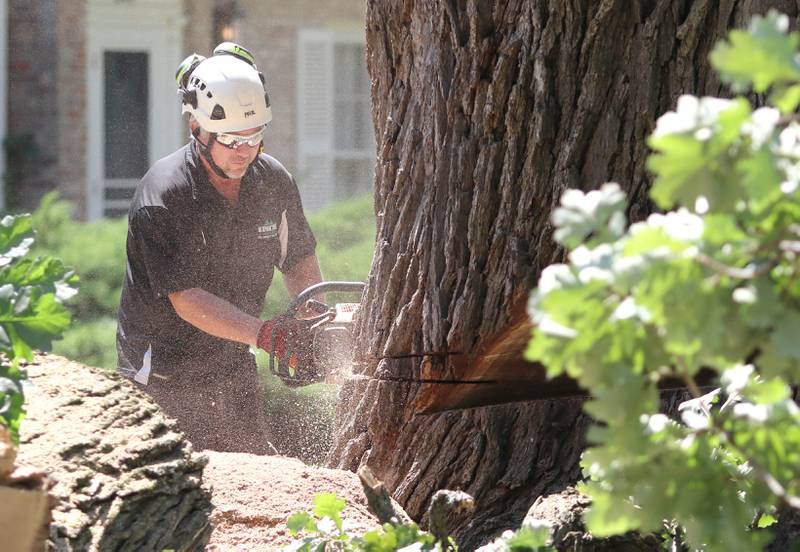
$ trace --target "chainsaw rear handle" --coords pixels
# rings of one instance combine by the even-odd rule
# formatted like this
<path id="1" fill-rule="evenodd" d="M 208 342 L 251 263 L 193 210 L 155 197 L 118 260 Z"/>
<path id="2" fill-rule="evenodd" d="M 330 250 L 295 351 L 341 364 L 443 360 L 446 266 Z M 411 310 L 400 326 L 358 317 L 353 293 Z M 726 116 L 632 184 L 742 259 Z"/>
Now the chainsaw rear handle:
<path id="1" fill-rule="evenodd" d="M 315 295 L 330 292 L 359 293 L 363 292 L 366 284 L 362 282 L 332 281 L 328 282 L 322 282 L 309 287 L 300 293 L 289 305 L 287 309 L 287 315 L 294 316 L 300 308 L 309 299 Z"/>

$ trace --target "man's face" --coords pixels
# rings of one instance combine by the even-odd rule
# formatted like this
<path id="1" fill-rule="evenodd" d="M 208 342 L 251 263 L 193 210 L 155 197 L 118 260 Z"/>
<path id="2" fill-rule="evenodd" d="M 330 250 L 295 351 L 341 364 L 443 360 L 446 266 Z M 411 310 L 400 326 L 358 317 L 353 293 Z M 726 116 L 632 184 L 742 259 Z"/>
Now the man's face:
<path id="1" fill-rule="evenodd" d="M 210 151 L 211 155 L 214 161 L 230 178 L 235 179 L 242 177 L 259 152 L 260 144 L 252 146 L 245 142 L 237 144 L 235 148 L 227 147 L 216 141 L 211 144 Z M 237 132 L 225 133 L 240 136 L 251 136 L 264 129 L 262 127 L 257 127 Z"/>

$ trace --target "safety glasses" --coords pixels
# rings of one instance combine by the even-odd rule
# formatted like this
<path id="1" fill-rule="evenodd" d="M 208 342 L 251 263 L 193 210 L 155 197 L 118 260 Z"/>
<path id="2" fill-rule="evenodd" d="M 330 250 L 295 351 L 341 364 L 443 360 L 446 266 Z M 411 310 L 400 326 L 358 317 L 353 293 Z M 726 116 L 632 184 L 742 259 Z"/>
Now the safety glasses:
<path id="1" fill-rule="evenodd" d="M 227 148 L 235 150 L 244 145 L 255 147 L 260 145 L 263 139 L 264 128 L 255 133 L 247 136 L 233 134 L 221 133 L 216 134 L 215 140 L 221 145 Z"/>

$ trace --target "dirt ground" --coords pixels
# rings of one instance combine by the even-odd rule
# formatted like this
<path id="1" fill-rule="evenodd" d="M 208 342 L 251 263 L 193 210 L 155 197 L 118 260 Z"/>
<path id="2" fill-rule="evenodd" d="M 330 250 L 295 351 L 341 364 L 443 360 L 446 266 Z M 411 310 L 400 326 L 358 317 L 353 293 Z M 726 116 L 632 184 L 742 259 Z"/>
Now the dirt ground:
<path id="1" fill-rule="evenodd" d="M 286 518 L 295 511 L 312 511 L 315 493 L 334 492 L 348 503 L 342 517 L 350 522 L 357 533 L 378 527 L 378 522 L 368 511 L 358 477 L 350 472 L 308 466 L 296 459 L 277 456 L 259 456 L 247 454 L 204 451 L 210 461 L 204 472 L 204 479 L 213 486 L 212 500 L 214 507 L 211 518 L 214 528 L 207 550 L 216 552 L 231 551 L 269 551 L 278 550 L 293 540 L 286 526 Z"/>

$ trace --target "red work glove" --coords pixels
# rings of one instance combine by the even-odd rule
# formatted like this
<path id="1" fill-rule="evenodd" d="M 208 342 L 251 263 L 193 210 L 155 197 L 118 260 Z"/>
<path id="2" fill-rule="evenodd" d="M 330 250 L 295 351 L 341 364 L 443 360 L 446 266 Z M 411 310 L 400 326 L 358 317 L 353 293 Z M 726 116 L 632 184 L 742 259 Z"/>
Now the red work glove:
<path id="1" fill-rule="evenodd" d="M 271 355 L 270 364 L 270 371 L 281 378 L 284 382 L 290 385 L 304 385 L 317 380 L 319 375 L 313 361 L 313 341 L 312 328 L 317 324 L 329 319 L 329 315 L 325 314 L 311 319 L 300 319 L 287 315 L 278 316 L 263 323 L 259 331 L 256 343 L 258 347 Z"/>
<path id="2" fill-rule="evenodd" d="M 278 316 L 264 322 L 259 330 L 257 340 L 257 347 L 280 360 L 284 358 L 286 354 L 286 349 L 287 333 L 289 332 L 290 318 L 286 316 Z"/>

